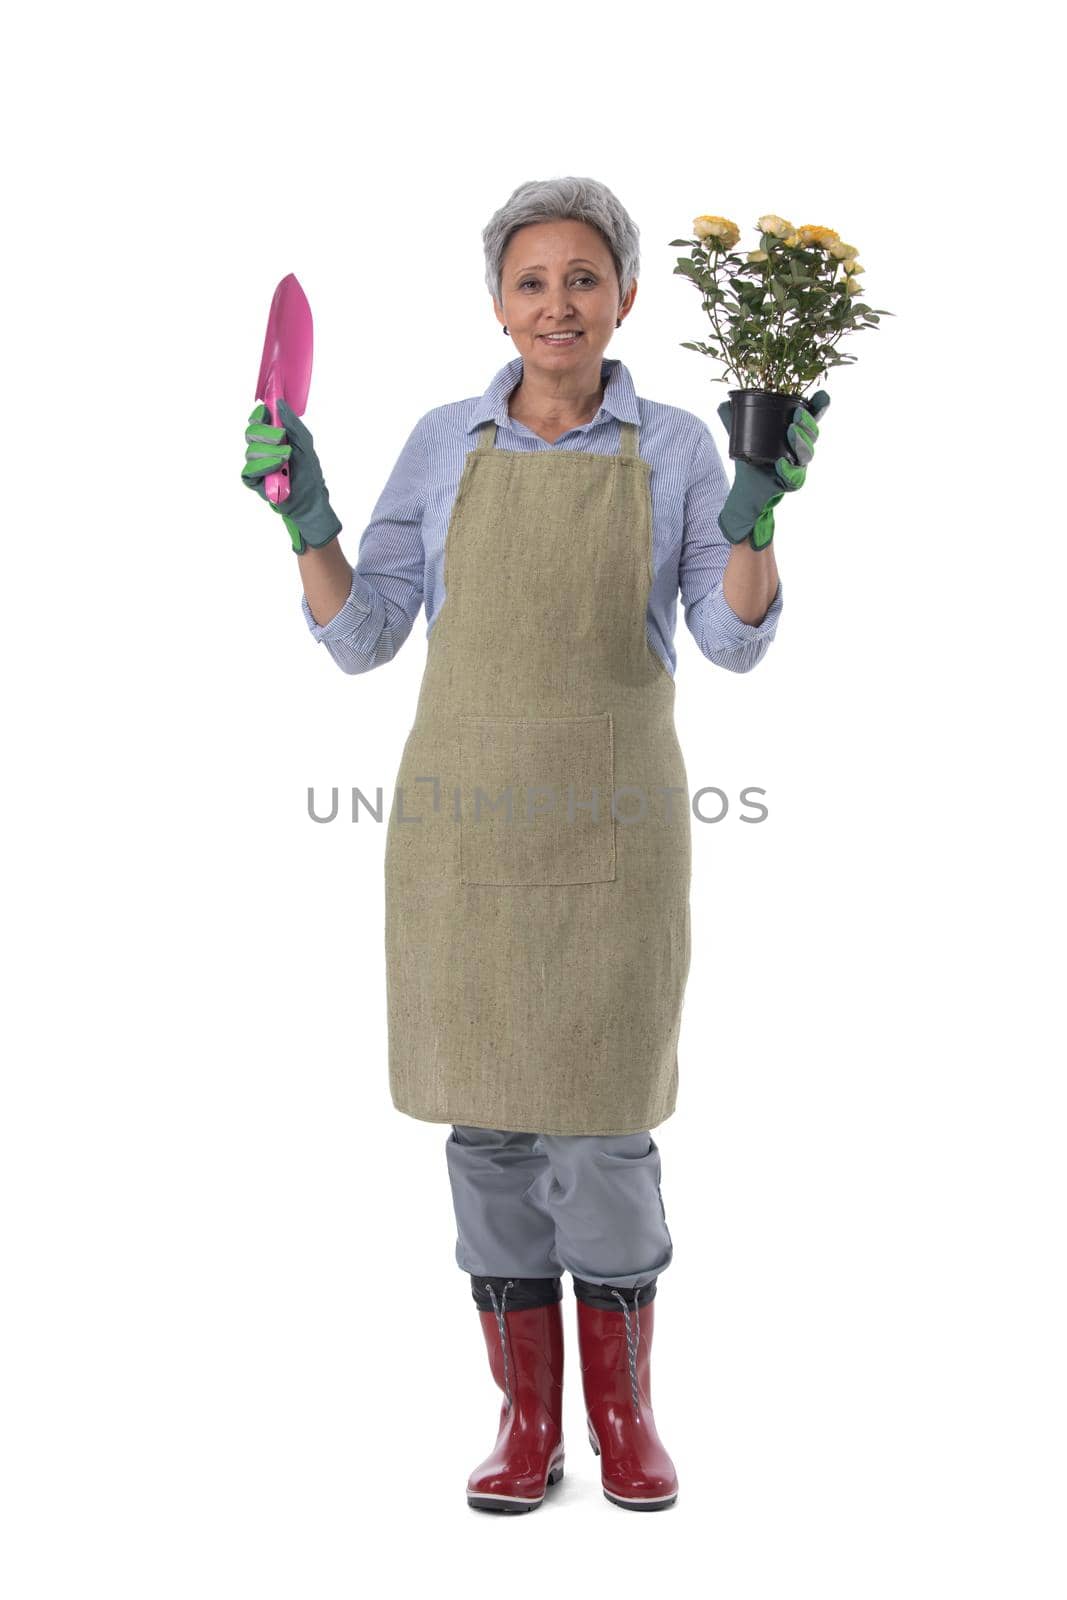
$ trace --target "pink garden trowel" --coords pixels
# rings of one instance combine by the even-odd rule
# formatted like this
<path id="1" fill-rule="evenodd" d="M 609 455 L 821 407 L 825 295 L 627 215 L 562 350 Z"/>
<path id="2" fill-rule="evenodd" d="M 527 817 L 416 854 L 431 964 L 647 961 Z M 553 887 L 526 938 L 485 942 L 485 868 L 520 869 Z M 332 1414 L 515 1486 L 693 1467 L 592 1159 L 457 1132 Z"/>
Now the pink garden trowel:
<path id="1" fill-rule="evenodd" d="M 271 304 L 255 397 L 266 404 L 273 426 L 285 428 L 276 405 L 282 397 L 295 414 L 302 415 L 306 408 L 311 377 L 313 353 L 313 324 L 309 303 L 295 275 L 290 273 L 278 283 Z M 274 504 L 282 504 L 290 494 L 289 468 L 286 462 L 279 470 L 265 475 L 264 484 L 266 498 Z"/>

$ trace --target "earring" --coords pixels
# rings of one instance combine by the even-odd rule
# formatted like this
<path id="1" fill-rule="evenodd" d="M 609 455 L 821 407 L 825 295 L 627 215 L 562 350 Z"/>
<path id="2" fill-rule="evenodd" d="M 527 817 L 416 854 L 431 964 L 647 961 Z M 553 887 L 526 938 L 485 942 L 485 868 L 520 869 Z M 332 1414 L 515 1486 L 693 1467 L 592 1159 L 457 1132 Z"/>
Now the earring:
<path id="1" fill-rule="evenodd" d="M 506 323 L 502 329 L 503 332 L 506 336 L 508 333 L 508 329 Z"/>
<path id="2" fill-rule="evenodd" d="M 622 324 L 621 319 L 618 319 L 616 323 L 616 328 L 620 328 Z"/>

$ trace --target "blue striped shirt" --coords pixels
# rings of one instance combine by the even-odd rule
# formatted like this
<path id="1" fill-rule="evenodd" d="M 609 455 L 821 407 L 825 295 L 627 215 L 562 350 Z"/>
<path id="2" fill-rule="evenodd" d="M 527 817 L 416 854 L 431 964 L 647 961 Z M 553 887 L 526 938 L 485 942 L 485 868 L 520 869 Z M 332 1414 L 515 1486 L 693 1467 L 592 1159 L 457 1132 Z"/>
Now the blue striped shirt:
<path id="1" fill-rule="evenodd" d="M 748 672 L 760 661 L 773 637 L 782 605 L 781 582 L 765 617 L 756 625 L 739 620 L 722 593 L 722 577 L 732 547 L 718 527 L 718 516 L 730 486 L 717 447 L 705 422 L 682 408 L 637 397 L 629 371 L 619 360 L 603 360 L 604 402 L 594 418 L 550 443 L 508 414 L 508 398 L 522 376 L 523 359 L 517 356 L 500 369 L 482 396 L 443 404 L 425 413 L 409 435 L 361 538 L 349 598 L 330 621 L 318 626 L 303 595 L 302 606 L 309 629 L 345 673 L 363 673 L 391 660 L 405 641 L 425 601 L 428 639 L 445 598 L 443 572 L 446 535 L 467 453 L 478 445 L 477 428 L 491 417 L 497 422 L 496 445 L 514 451 L 563 450 L 611 454 L 619 450 L 621 420 L 640 424 L 639 454 L 651 464 L 654 576 L 646 617 L 646 637 L 673 677 L 677 661 L 673 643 L 679 592 L 687 625 L 705 658 L 733 672 Z"/>

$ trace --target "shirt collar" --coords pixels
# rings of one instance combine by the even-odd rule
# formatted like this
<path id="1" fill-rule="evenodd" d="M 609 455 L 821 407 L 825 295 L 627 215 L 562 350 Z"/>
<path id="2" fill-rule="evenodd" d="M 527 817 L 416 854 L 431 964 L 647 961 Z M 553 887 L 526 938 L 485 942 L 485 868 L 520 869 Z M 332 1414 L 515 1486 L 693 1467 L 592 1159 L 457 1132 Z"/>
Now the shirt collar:
<path id="1" fill-rule="evenodd" d="M 466 431 L 470 433 L 491 418 L 500 426 L 515 425 L 508 412 L 508 399 L 522 377 L 523 360 L 521 356 L 513 359 L 499 370 L 484 393 L 473 405 Z M 640 416 L 636 394 L 630 373 L 621 360 L 603 358 L 601 371 L 604 392 L 600 410 L 586 427 L 603 420 L 608 413 L 622 421 L 640 424 Z"/>

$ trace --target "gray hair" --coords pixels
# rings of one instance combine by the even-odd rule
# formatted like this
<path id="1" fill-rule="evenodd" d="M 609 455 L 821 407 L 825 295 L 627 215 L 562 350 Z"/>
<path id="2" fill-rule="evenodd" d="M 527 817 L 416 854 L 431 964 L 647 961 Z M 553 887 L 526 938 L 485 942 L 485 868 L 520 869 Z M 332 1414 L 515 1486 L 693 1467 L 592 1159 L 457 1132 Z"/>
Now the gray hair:
<path id="1" fill-rule="evenodd" d="M 591 178 L 560 177 L 547 180 L 530 180 L 518 186 L 503 206 L 495 212 L 482 233 L 486 265 L 485 281 L 496 302 L 501 303 L 501 271 L 503 258 L 512 235 L 524 225 L 556 219 L 571 219 L 589 224 L 600 232 L 611 253 L 618 277 L 620 302 L 639 273 L 639 230 L 621 203 L 603 183 Z"/>

